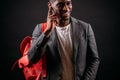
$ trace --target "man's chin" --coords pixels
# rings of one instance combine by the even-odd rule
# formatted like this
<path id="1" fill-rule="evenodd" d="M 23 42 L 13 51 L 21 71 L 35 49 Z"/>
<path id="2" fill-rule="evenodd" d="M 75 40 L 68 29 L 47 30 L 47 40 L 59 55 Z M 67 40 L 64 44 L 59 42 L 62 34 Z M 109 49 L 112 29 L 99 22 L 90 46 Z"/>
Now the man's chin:
<path id="1" fill-rule="evenodd" d="M 62 16 L 62 20 L 69 20 L 70 18 L 70 16 Z"/>

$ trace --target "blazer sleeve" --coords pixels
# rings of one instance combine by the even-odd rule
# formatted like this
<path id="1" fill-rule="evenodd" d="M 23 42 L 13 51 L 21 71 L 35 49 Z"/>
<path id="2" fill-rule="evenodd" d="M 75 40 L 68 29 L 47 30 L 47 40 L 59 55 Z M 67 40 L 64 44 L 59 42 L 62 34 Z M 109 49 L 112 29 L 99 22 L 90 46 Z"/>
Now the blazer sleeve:
<path id="1" fill-rule="evenodd" d="M 41 24 L 38 24 L 35 28 L 32 34 L 32 43 L 30 48 L 28 52 L 28 57 L 29 61 L 35 62 L 33 61 L 38 61 L 41 55 L 42 55 L 42 50 L 43 52 L 46 42 L 47 44 L 48 39 L 42 31 L 41 33 Z"/>
<path id="2" fill-rule="evenodd" d="M 88 37 L 87 42 L 88 43 L 87 48 L 87 53 L 86 66 L 85 72 L 83 78 L 83 80 L 95 80 L 95 79 L 97 72 L 100 61 L 99 57 L 96 43 L 94 34 L 90 24 L 89 24 L 88 28 L 87 37 Z"/>

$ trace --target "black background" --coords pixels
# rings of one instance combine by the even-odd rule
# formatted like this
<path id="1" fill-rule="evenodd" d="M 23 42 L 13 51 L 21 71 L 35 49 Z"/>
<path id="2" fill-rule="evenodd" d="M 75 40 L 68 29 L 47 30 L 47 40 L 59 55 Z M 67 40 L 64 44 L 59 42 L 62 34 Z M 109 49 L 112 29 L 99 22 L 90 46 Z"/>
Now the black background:
<path id="1" fill-rule="evenodd" d="M 11 72 L 11 68 L 14 62 L 22 56 L 20 52 L 19 47 L 20 43 L 25 36 L 30 35 L 30 37 L 34 28 L 38 23 L 46 21 L 48 7 L 47 9 L 47 0 L 2 0 L 0 3 L 0 10 L 1 8 L 0 15 L 0 23 L 1 21 L 0 28 L 0 42 L 1 40 L 0 49 L 0 77 L 4 79 L 5 80 L 24 80 L 24 77 L 21 70 L 16 66 L 14 70 L 12 71 Z M 119 14 L 119 10 L 120 10 L 119 6 L 119 2 L 115 0 L 109 1 L 111 0 L 72 0 L 73 4 L 73 10 L 71 15 L 76 18 L 80 19 L 87 22 L 91 24 L 94 31 L 98 47 L 100 58 L 101 56 L 101 61 L 96 79 L 97 80 L 120 80 L 116 78 L 119 78 L 120 64 L 120 58 L 119 60 L 120 53 L 119 49 L 120 51 L 119 43 L 120 45 L 119 38 L 119 18 L 120 20 Z"/>

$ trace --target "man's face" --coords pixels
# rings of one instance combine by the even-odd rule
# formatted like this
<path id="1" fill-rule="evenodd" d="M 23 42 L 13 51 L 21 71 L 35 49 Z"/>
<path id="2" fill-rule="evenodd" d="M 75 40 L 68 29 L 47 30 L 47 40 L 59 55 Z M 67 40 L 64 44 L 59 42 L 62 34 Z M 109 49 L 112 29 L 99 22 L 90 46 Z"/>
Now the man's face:
<path id="1" fill-rule="evenodd" d="M 52 2 L 52 6 L 55 11 L 60 17 L 60 18 L 65 20 L 70 18 L 70 16 L 72 9 L 72 4 L 71 0 L 57 0 L 54 2 Z"/>

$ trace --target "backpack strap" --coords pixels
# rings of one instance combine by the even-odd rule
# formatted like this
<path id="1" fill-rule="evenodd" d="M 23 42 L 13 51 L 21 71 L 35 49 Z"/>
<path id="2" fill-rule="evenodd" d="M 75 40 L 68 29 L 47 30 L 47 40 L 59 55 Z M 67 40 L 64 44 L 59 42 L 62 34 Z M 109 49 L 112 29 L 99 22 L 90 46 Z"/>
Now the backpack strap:
<path id="1" fill-rule="evenodd" d="M 41 24 L 42 26 L 42 32 L 46 29 L 47 25 L 47 23 L 45 22 Z"/>
<path id="2" fill-rule="evenodd" d="M 30 36 L 26 36 L 22 41 L 20 44 L 20 50 L 22 54 L 22 55 L 26 55 L 31 43 L 32 43 L 32 38 Z"/>

